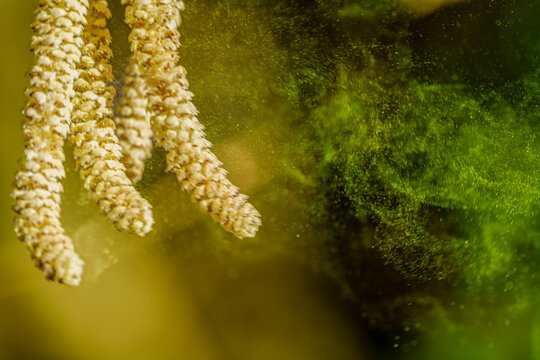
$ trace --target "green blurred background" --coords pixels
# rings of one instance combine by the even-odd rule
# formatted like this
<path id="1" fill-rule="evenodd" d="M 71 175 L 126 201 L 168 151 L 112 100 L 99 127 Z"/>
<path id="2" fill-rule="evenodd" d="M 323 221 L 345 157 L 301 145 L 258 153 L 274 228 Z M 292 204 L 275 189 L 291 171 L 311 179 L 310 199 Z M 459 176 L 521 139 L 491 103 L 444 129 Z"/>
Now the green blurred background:
<path id="1" fill-rule="evenodd" d="M 33 62 L 29 47 L 36 0 L 0 0 L 0 182 L 0 359 L 254 359 L 540 359 L 540 316 L 537 312 L 540 246 L 538 217 L 540 150 L 534 141 L 540 118 L 538 1 L 346 0 L 229 0 L 187 0 L 183 16 L 181 57 L 208 137 L 232 179 L 262 213 L 263 226 L 255 239 L 238 240 L 226 233 L 181 192 L 173 175 L 165 173 L 164 153 L 156 148 L 138 188 L 153 206 L 156 225 L 145 239 L 117 232 L 98 211 L 79 180 L 67 145 L 62 221 L 86 265 L 82 286 L 74 289 L 46 282 L 13 232 L 10 194 L 12 181 L 23 149 L 22 116 L 26 75 Z M 119 90 L 129 51 L 120 0 L 110 0 L 116 86 Z"/>

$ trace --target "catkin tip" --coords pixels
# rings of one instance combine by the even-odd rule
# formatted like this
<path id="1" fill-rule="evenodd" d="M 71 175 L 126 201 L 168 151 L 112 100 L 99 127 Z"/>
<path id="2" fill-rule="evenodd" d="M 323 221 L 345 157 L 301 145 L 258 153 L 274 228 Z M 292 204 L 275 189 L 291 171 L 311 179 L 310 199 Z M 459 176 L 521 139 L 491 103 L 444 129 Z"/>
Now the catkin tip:
<path id="1" fill-rule="evenodd" d="M 233 233 L 236 237 L 240 238 L 244 238 L 246 237 L 251 238 L 255 236 L 262 223 L 260 214 L 253 205 L 249 203 L 245 203 L 242 209 L 240 217 L 233 225 Z"/>
<path id="2" fill-rule="evenodd" d="M 63 284 L 71 286 L 79 286 L 82 277 L 84 262 L 79 258 L 77 254 L 73 253 L 65 262 L 62 267 L 62 274 L 59 278 L 55 280 Z"/>

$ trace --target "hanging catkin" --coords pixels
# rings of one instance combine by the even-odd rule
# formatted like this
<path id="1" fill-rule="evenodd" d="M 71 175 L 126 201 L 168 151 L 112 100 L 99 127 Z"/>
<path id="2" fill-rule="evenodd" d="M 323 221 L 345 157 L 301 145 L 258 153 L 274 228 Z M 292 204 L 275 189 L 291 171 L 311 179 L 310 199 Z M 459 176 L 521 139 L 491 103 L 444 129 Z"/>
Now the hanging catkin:
<path id="1" fill-rule="evenodd" d="M 129 231 L 142 236 L 150 230 L 153 223 L 150 204 L 136 191 L 125 172 L 125 166 L 121 163 L 122 151 L 115 133 L 115 127 L 112 118 L 112 104 L 115 92 L 111 83 L 113 79 L 112 68 L 109 63 L 112 53 L 109 47 L 111 39 L 109 32 L 106 28 L 106 20 L 111 16 L 105 0 L 91 0 L 87 27 L 83 37 L 85 44 L 83 48 L 78 77 L 75 83 L 75 104 L 71 129 L 71 142 L 73 146 L 76 165 L 85 186 L 89 190 L 103 213 L 121 230 Z"/>
<path id="2" fill-rule="evenodd" d="M 226 172 L 221 168 L 222 164 L 210 150 L 211 144 L 205 138 L 203 127 L 197 119 L 197 110 L 191 101 L 193 96 L 187 89 L 188 85 L 185 69 L 178 64 L 179 34 L 177 30 L 180 21 L 179 12 L 183 7 L 182 1 L 164 0 L 122 0 L 127 6 L 126 11 L 126 21 L 132 29 L 129 39 L 134 60 L 144 72 L 148 88 L 149 107 L 152 114 L 152 127 L 156 143 L 167 151 L 168 170 L 174 172 L 183 189 L 191 193 L 194 200 L 200 203 L 203 209 L 207 211 L 228 231 L 241 238 L 254 236 L 261 223 L 259 213 L 226 177 Z"/>
<path id="3" fill-rule="evenodd" d="M 116 132 L 118 136 L 122 148 L 123 156 L 122 161 L 126 168 L 126 173 L 131 180 L 135 183 L 141 179 L 144 170 L 145 162 L 151 155 L 153 145 L 152 142 L 152 132 L 150 122 L 150 115 L 147 109 L 148 104 L 147 95 L 146 84 L 141 72 L 137 64 L 131 63 L 128 67 L 118 106 L 117 105 L 115 121 L 117 128 Z"/>
<path id="4" fill-rule="evenodd" d="M 24 157 L 19 171 L 16 175 L 13 192 L 15 217 L 15 231 L 18 237 L 28 248 L 36 264 L 45 274 L 46 278 L 70 285 L 78 285 L 82 272 L 83 262 L 74 251 L 72 242 L 64 233 L 60 220 L 60 207 L 62 188 L 60 181 L 65 175 L 63 165 L 64 156 L 63 149 L 64 142 L 69 132 L 70 120 L 72 108 L 73 86 L 77 73 L 76 66 L 80 59 L 83 43 L 82 36 L 88 9 L 88 1 L 66 1 L 42 0 L 33 25 L 32 51 L 35 57 L 35 64 L 30 73 L 30 83 L 26 91 L 27 103 L 23 112 L 27 120 L 24 127 L 25 139 Z"/>

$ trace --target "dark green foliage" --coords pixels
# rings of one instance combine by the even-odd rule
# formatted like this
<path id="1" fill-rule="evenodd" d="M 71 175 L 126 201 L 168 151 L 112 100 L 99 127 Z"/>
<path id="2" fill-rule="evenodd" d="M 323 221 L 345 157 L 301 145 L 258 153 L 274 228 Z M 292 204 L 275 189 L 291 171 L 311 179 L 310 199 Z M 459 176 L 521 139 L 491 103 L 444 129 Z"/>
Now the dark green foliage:
<path id="1" fill-rule="evenodd" d="M 402 72 L 387 67 L 384 81 L 378 80 L 381 64 L 376 64 L 373 68 L 342 79 L 343 87 L 326 105 L 313 112 L 317 133 L 323 144 L 322 166 L 334 173 L 331 180 L 333 188 L 344 193 L 357 213 L 368 212 L 380 222 L 375 236 L 383 254 L 408 276 L 425 280 L 444 277 L 455 272 L 464 273 L 462 266 L 471 261 L 471 257 L 489 250 L 495 256 L 478 275 L 493 267 L 493 260 L 507 261 L 506 239 L 520 224 L 535 218 L 539 194 L 539 148 L 535 141 L 538 123 L 530 113 L 524 118 L 500 95 L 493 93 L 480 98 L 473 97 L 463 87 L 452 85 L 429 85 L 401 80 Z M 493 227 L 506 229 L 498 243 L 490 243 Z M 524 91 L 522 84 L 516 84 L 514 90 Z"/>
<path id="2" fill-rule="evenodd" d="M 446 318 L 447 331 L 466 333 L 459 323 L 468 323 L 471 329 L 497 314 L 509 321 L 520 317 L 537 301 L 540 251 L 539 245 L 540 149 L 538 144 L 540 91 L 538 71 L 538 35 L 530 11 L 538 15 L 538 5 L 501 3 L 496 5 L 479 2 L 413 21 L 407 14 L 388 11 L 376 34 L 363 31 L 358 19 L 368 13 L 361 10 L 351 11 L 340 30 L 342 40 L 334 63 L 335 81 L 326 85 L 326 96 L 310 109 L 308 120 L 318 150 L 317 161 L 326 198 L 326 214 L 319 219 L 332 229 L 334 267 L 348 290 L 355 296 L 369 319 L 379 326 L 397 326 L 434 316 L 436 324 Z M 486 308 L 481 312 L 471 312 L 467 321 L 453 311 L 453 301 Z M 375 259 L 380 255 L 401 275 L 394 273 Z M 351 49 L 358 49 L 359 57 L 351 58 L 344 55 Z M 459 26 L 455 24 L 468 13 L 473 18 Z M 489 15 L 485 23 L 478 19 L 485 9 Z M 445 23 L 454 23 L 456 30 L 444 28 Z M 380 13 L 369 13 L 368 17 L 380 19 Z"/>

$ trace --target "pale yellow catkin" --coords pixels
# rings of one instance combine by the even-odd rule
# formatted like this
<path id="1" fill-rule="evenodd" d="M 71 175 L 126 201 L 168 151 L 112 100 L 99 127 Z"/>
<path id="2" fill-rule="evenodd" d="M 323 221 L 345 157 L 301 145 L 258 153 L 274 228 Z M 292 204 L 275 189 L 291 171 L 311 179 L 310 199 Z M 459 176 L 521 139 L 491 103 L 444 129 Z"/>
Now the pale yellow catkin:
<path id="1" fill-rule="evenodd" d="M 122 4 L 127 4 L 126 13 L 126 22 L 132 29 L 129 39 L 135 61 L 143 71 L 148 86 L 149 106 L 152 116 L 151 122 L 156 143 L 167 151 L 168 170 L 175 172 L 181 187 L 191 193 L 194 200 L 228 231 L 239 237 L 253 237 L 261 224 L 260 216 L 258 212 L 226 177 L 226 171 L 221 168 L 222 164 L 210 150 L 211 144 L 205 138 L 203 127 L 197 119 L 197 110 L 191 101 L 193 94 L 189 92 L 185 69 L 178 64 L 179 35 L 177 28 L 180 22 L 179 10 L 183 9 L 182 1 L 164 0 L 122 0 Z"/>
<path id="2" fill-rule="evenodd" d="M 126 173 L 131 180 L 135 183 L 139 181 L 142 177 L 145 165 L 145 161 L 151 156 L 153 146 L 152 139 L 153 136 L 150 123 L 150 115 L 147 109 L 148 104 L 146 84 L 141 72 L 137 64 L 133 62 L 128 66 L 116 112 L 115 120 L 116 126 L 116 133 L 119 139 L 123 154 L 122 161 L 126 168 Z"/>
<path id="3" fill-rule="evenodd" d="M 87 21 L 87 26 L 83 35 L 84 45 L 79 66 L 79 75 L 74 87 L 76 93 L 75 97 L 70 139 L 73 146 L 76 165 L 85 186 L 89 190 L 103 213 L 121 230 L 125 230 L 142 236 L 151 230 L 153 221 L 150 204 L 136 191 L 125 172 L 125 167 L 121 162 L 122 150 L 115 132 L 115 126 L 112 120 L 112 104 L 114 95 L 112 67 L 109 63 L 112 53 L 110 48 L 111 36 L 106 27 L 106 21 L 111 15 L 105 0 L 91 0 Z"/>
<path id="4" fill-rule="evenodd" d="M 30 73 L 30 82 L 26 91 L 27 103 L 23 111 L 26 121 L 24 126 L 25 140 L 24 156 L 20 169 L 15 178 L 13 196 L 15 203 L 13 209 L 15 213 L 15 231 L 18 237 L 27 247 L 36 264 L 44 273 L 47 279 L 71 285 L 78 285 L 82 275 L 83 262 L 74 251 L 72 242 L 64 233 L 60 220 L 60 207 L 62 188 L 60 181 L 64 176 L 63 162 L 64 158 L 63 145 L 69 131 L 74 81 L 77 75 L 76 66 L 80 59 L 83 42 L 81 38 L 88 8 L 88 0 L 41 0 L 38 9 L 35 21 L 32 26 L 34 32 L 31 47 L 35 57 L 35 64 Z"/>

